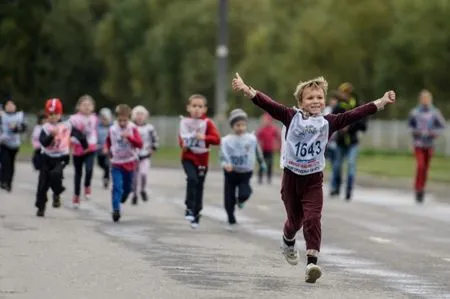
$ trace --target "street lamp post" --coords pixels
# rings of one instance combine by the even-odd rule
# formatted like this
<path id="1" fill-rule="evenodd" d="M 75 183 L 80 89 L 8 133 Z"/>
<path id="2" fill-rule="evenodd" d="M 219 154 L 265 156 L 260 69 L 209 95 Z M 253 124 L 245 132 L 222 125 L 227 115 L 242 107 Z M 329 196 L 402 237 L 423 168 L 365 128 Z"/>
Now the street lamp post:
<path id="1" fill-rule="evenodd" d="M 228 0 L 219 0 L 218 21 L 218 30 L 216 54 L 216 75 L 215 98 L 215 114 L 219 127 L 222 127 L 226 117 L 227 103 L 227 75 L 228 53 L 228 26 L 227 22 L 228 14 Z"/>

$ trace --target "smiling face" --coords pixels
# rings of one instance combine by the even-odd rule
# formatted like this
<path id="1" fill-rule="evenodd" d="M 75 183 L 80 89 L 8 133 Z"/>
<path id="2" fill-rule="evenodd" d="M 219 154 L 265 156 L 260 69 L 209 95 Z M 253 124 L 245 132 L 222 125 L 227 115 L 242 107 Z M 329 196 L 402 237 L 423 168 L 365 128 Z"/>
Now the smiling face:
<path id="1" fill-rule="evenodd" d="M 317 115 L 321 113 L 325 106 L 325 95 L 323 89 L 319 87 L 315 86 L 310 86 L 312 87 L 307 87 L 303 90 L 301 98 L 301 102 L 298 103 L 299 107 L 304 111 L 312 115 Z"/>

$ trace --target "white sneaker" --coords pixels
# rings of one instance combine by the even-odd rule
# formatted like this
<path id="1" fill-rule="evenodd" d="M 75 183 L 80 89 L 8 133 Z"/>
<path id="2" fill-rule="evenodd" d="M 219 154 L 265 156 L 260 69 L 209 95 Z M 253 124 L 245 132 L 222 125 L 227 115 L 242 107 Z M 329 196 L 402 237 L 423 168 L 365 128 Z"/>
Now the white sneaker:
<path id="1" fill-rule="evenodd" d="M 282 248 L 282 253 L 286 259 L 287 262 L 291 265 L 297 265 L 299 261 L 299 256 L 298 251 L 295 245 L 294 246 L 290 246 L 286 245 L 284 241 L 282 239 L 281 250 Z"/>
<path id="2" fill-rule="evenodd" d="M 230 232 L 234 232 L 236 229 L 236 224 L 230 224 L 228 223 L 225 227 L 226 230 Z"/>
<path id="3" fill-rule="evenodd" d="M 305 282 L 310 283 L 315 283 L 317 279 L 319 279 L 320 278 L 322 274 L 321 269 L 320 267 L 314 264 L 311 263 L 307 265 L 305 272 Z"/>
<path id="4" fill-rule="evenodd" d="M 193 222 L 191 222 L 191 228 L 193 229 L 197 229 L 199 227 L 199 223 Z"/>
<path id="5" fill-rule="evenodd" d="M 195 218 L 195 217 L 191 215 L 187 215 L 186 217 L 185 215 L 185 220 L 190 221 L 188 222 L 192 222 Z"/>

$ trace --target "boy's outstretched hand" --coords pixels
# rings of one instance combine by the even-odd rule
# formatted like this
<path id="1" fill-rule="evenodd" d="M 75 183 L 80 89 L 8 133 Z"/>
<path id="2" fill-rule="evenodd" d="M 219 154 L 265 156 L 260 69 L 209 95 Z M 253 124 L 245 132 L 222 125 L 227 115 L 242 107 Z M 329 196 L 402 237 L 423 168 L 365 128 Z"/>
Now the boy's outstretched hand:
<path id="1" fill-rule="evenodd" d="M 387 103 L 391 104 L 395 102 L 396 98 L 396 95 L 394 91 L 389 91 L 384 94 L 383 99 L 385 99 L 386 103 Z"/>
<path id="2" fill-rule="evenodd" d="M 394 91 L 391 90 L 391 91 L 386 92 L 383 97 L 373 102 L 377 106 L 378 110 L 382 110 L 383 109 L 385 105 L 395 103 L 396 99 L 396 95 Z"/>
<path id="3" fill-rule="evenodd" d="M 239 92 L 239 91 L 244 93 L 244 95 L 250 98 L 252 98 L 256 95 L 256 91 L 252 88 L 246 85 L 238 73 L 236 73 L 235 76 L 232 81 L 232 86 L 233 90 Z"/>

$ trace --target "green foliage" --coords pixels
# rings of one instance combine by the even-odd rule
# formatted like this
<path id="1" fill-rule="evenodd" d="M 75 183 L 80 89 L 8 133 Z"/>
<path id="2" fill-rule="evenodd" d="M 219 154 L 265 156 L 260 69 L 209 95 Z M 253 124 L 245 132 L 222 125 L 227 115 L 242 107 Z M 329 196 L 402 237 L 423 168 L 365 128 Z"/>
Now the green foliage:
<path id="1" fill-rule="evenodd" d="M 4 95 L 11 94 L 24 109 L 39 109 L 46 97 L 59 96 L 71 108 L 79 96 L 87 92 L 95 97 L 99 106 L 111 106 L 123 102 L 147 105 L 154 114 L 183 114 L 186 98 L 193 93 L 203 93 L 209 98 L 213 109 L 215 77 L 215 59 L 218 1 L 204 0 L 51 0 L 4 0 L 0 6 L 0 38 L 3 42 L 0 48 L 0 92 Z M 398 90 L 399 104 L 381 113 L 381 117 L 404 118 L 415 104 L 418 91 L 426 87 L 434 93 L 436 103 L 446 114 L 450 113 L 450 105 L 446 100 L 450 95 L 450 87 L 447 83 L 447 70 L 450 63 L 450 4 L 444 0 L 429 1 L 411 0 L 297 0 L 229 0 L 229 80 L 237 70 L 253 86 L 266 92 L 287 105 L 294 105 L 292 94 L 296 84 L 313 76 L 324 75 L 329 81 L 332 89 L 344 81 L 353 82 L 362 101 L 368 101 L 380 96 L 388 89 Z M 239 96 L 229 93 L 229 109 L 239 106 L 254 114 L 261 112 Z"/>

